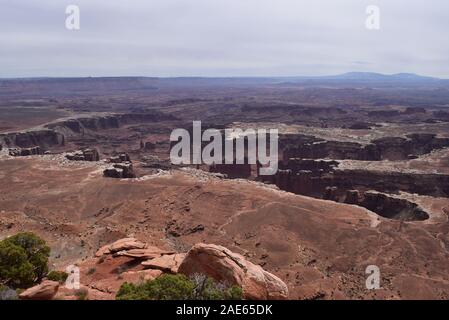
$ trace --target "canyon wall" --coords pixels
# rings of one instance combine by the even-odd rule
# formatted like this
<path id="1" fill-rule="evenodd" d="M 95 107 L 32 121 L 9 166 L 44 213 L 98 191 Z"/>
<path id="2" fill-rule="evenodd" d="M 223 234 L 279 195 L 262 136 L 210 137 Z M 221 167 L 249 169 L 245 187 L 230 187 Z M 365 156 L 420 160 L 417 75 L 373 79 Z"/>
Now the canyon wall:
<path id="1" fill-rule="evenodd" d="M 373 140 L 368 144 L 363 144 L 355 142 L 333 141 L 328 141 L 310 136 L 300 135 L 287 135 L 281 136 L 279 144 L 282 155 L 282 159 L 298 158 L 319 159 L 325 158 L 340 159 L 346 159 L 372 161 L 389 160 L 407 160 L 442 148 L 449 147 L 449 138 L 440 138 L 433 134 L 419 133 L 421 134 L 411 134 L 404 137 L 387 137 Z"/>
<path id="2" fill-rule="evenodd" d="M 0 142 L 3 146 L 12 148 L 14 147 L 25 148 L 29 148 L 33 147 L 38 146 L 44 149 L 57 145 L 64 145 L 65 142 L 64 135 L 55 131 L 47 129 L 43 129 L 41 130 L 35 130 L 23 132 L 19 132 L 3 134 L 0 134 Z"/>

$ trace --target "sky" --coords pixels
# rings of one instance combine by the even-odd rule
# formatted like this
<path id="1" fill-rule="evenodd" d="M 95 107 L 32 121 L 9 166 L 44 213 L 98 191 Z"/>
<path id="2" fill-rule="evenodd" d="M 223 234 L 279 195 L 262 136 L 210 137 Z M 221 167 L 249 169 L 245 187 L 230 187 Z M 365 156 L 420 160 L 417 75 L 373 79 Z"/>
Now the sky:
<path id="1" fill-rule="evenodd" d="M 164 77 L 183 76 L 309 76 L 330 75 L 355 71 L 391 73 L 407 72 L 449 79 L 449 1 L 443 0 L 189 0 L 0 0 L 0 77 L 79 76 L 160 76 Z M 66 9 L 67 5 L 77 5 L 80 10 L 80 30 L 66 29 Z M 368 30 L 365 25 L 367 17 L 366 7 L 375 4 L 380 10 L 380 30 Z"/>

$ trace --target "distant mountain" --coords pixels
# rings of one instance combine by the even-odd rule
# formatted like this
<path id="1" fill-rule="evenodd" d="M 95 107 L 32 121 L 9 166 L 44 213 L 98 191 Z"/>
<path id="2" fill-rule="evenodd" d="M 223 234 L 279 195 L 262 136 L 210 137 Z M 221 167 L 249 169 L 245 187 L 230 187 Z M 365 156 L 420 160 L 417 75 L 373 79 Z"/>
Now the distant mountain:
<path id="1" fill-rule="evenodd" d="M 367 81 L 390 81 L 399 82 L 401 81 L 408 82 L 437 81 L 442 80 L 440 79 L 431 77 L 423 76 L 411 73 L 401 73 L 389 75 L 379 73 L 369 72 L 350 72 L 339 75 L 319 77 L 320 79 L 331 80 L 344 80 Z"/>

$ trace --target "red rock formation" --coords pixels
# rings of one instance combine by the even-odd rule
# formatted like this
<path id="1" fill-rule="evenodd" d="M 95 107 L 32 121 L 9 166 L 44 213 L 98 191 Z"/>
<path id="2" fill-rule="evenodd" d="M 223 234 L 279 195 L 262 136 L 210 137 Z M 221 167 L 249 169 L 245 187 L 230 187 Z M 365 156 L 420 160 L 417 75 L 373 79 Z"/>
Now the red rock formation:
<path id="1" fill-rule="evenodd" d="M 384 137 L 379 139 L 373 140 L 368 144 L 363 145 L 359 143 L 343 141 L 328 141 L 310 136 L 298 135 L 291 135 L 287 138 L 284 136 L 280 138 L 279 147 L 282 153 L 282 158 L 285 162 L 291 158 L 316 159 L 330 158 L 333 159 L 349 159 L 367 161 L 394 160 L 403 160 L 407 159 L 412 155 L 418 155 L 427 154 L 434 150 L 449 147 L 449 138 L 437 138 L 435 134 L 430 134 L 420 133 L 418 134 L 410 134 L 405 137 Z"/>
<path id="2" fill-rule="evenodd" d="M 53 146 L 57 146 L 64 145 L 65 140 L 63 135 L 52 130 L 32 130 L 34 131 L 18 132 L 11 133 L 5 134 L 0 134 L 0 142 L 9 147 L 29 148 L 38 146 L 43 149 Z"/>
<path id="3" fill-rule="evenodd" d="M 182 253 L 177 254 L 165 255 L 158 257 L 142 262 L 142 265 L 147 268 L 160 270 L 166 272 L 173 273 L 177 273 L 180 265 L 184 259 L 186 254 Z"/>
<path id="4" fill-rule="evenodd" d="M 40 147 L 36 146 L 38 147 L 24 148 L 10 148 L 9 151 L 9 155 L 14 156 L 23 156 L 38 155 L 42 154 Z"/>
<path id="5" fill-rule="evenodd" d="M 121 153 L 116 156 L 111 156 L 113 157 L 108 158 L 108 162 L 113 163 L 129 162 L 131 161 L 130 157 L 128 153 Z"/>
<path id="6" fill-rule="evenodd" d="M 138 259 L 152 259 L 160 257 L 163 255 L 171 255 L 177 253 L 173 251 L 168 251 L 162 250 L 156 247 L 150 247 L 146 246 L 145 248 L 139 249 L 138 248 L 119 251 L 114 254 L 117 256 L 123 256 L 130 257 Z"/>
<path id="7" fill-rule="evenodd" d="M 89 131 L 95 131 L 109 129 L 118 128 L 124 125 L 143 123 L 148 123 L 171 120 L 176 120 L 174 116 L 165 114 L 160 112 L 154 112 L 148 113 L 136 113 L 114 114 L 103 116 L 77 118 L 56 122 L 46 125 L 47 128 L 52 129 L 58 132 L 66 132 L 71 131 L 71 134 L 84 134 Z"/>
<path id="8" fill-rule="evenodd" d="M 59 286 L 59 282 L 46 280 L 41 283 L 26 290 L 19 295 L 19 298 L 25 300 L 51 300 L 56 294 L 58 290 Z"/>
<path id="9" fill-rule="evenodd" d="M 288 289 L 284 282 L 272 274 L 265 271 L 259 266 L 253 264 L 240 255 L 232 252 L 226 248 L 220 246 L 208 244 L 197 244 L 190 249 L 180 266 L 178 272 L 191 276 L 199 272 L 220 281 L 226 282 L 232 285 L 238 285 L 242 287 L 245 298 L 258 300 L 269 299 L 288 299 Z"/>
<path id="10" fill-rule="evenodd" d="M 136 176 L 131 162 L 124 162 L 122 163 L 116 163 L 111 167 L 107 168 L 103 171 L 103 175 L 106 177 L 115 178 L 135 178 Z"/>
<path id="11" fill-rule="evenodd" d="M 385 194 L 373 191 L 369 191 L 364 193 L 364 200 L 359 204 L 362 206 L 384 217 L 397 220 L 412 221 L 422 221 L 428 219 L 429 215 L 416 204 L 411 202 L 407 200 L 389 196 Z"/>
<path id="12" fill-rule="evenodd" d="M 119 240 L 118 240 L 111 244 L 106 245 L 102 247 L 96 252 L 95 256 L 98 257 L 102 256 L 106 254 L 109 254 L 125 250 L 138 249 L 145 249 L 147 245 L 144 243 L 134 238 L 124 238 Z"/>
<path id="13" fill-rule="evenodd" d="M 99 161 L 100 159 L 99 153 L 98 153 L 97 149 L 91 148 L 90 148 L 82 150 L 66 154 L 66 158 L 69 160 L 74 161 Z"/>

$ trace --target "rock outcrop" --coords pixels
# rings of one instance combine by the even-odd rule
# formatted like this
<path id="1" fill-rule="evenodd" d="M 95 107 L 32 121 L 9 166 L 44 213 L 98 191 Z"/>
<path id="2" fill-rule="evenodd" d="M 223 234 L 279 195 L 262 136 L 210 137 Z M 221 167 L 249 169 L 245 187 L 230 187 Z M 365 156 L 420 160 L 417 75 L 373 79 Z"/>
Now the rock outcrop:
<path id="1" fill-rule="evenodd" d="M 140 165 L 144 168 L 148 168 L 166 170 L 170 170 L 173 166 L 170 160 L 168 159 L 160 159 L 159 157 L 152 155 L 154 156 L 146 156 L 142 157 L 142 160 Z"/>
<path id="2" fill-rule="evenodd" d="M 384 217 L 391 219 L 407 221 L 422 221 L 429 218 L 428 214 L 416 204 L 405 199 L 394 197 L 381 193 L 373 191 L 364 192 L 364 198 L 360 205 Z"/>
<path id="3" fill-rule="evenodd" d="M 97 150 L 98 149 L 91 148 L 87 149 L 81 150 L 66 154 L 66 158 L 69 160 L 74 161 L 97 161 L 101 160 L 99 154 Z"/>
<path id="4" fill-rule="evenodd" d="M 203 274 L 228 285 L 237 285 L 242 287 L 245 299 L 261 300 L 266 299 L 288 299 L 288 289 L 284 282 L 274 275 L 264 270 L 261 266 L 253 264 L 239 254 L 235 253 L 224 247 L 211 244 L 196 244 L 186 253 L 160 249 L 133 238 L 124 238 L 102 247 L 97 251 L 95 259 L 88 259 L 80 265 L 82 273 L 87 273 L 81 279 L 92 279 L 93 282 L 82 283 L 92 289 L 106 291 L 112 299 L 122 282 L 136 282 L 153 279 L 164 273 L 174 274 L 179 273 L 189 276 L 197 274 Z M 122 268 L 126 270 L 117 279 L 116 270 Z M 96 275 L 88 274 L 88 270 L 94 269 L 98 270 Z M 107 278 L 101 278 L 99 274 L 104 274 Z"/>
<path id="5" fill-rule="evenodd" d="M 201 273 L 211 277 L 218 281 L 226 282 L 232 285 L 238 285 L 242 287 L 245 298 L 258 300 L 261 299 L 288 299 L 288 289 L 284 282 L 272 274 L 266 271 L 261 267 L 250 262 L 240 255 L 232 252 L 228 249 L 221 246 L 209 244 L 197 244 L 190 249 L 183 261 L 179 267 L 178 272 L 189 276 L 197 273 Z"/>
<path id="6" fill-rule="evenodd" d="M 162 250 L 156 247 L 150 247 L 146 246 L 145 248 L 139 249 L 138 248 L 134 249 L 130 249 L 116 252 L 115 255 L 119 256 L 123 256 L 130 257 L 138 259 L 152 259 L 160 257 L 163 255 L 169 255 L 177 253 L 173 251 L 170 251 Z"/>
<path id="7" fill-rule="evenodd" d="M 103 175 L 106 177 L 115 178 L 135 178 L 136 176 L 131 162 L 125 162 L 121 163 L 116 163 L 111 166 L 111 167 L 107 168 L 103 171 Z"/>
<path id="8" fill-rule="evenodd" d="M 146 244 L 134 238 L 124 238 L 118 240 L 111 244 L 106 245 L 102 247 L 97 251 L 95 255 L 96 257 L 100 257 L 107 254 L 111 254 L 117 252 L 125 250 L 140 249 L 144 249 L 148 246 Z"/>
<path id="9" fill-rule="evenodd" d="M 172 273 L 177 273 L 180 265 L 184 259 L 186 254 L 182 253 L 178 253 L 180 254 L 175 254 L 165 255 L 149 260 L 142 262 L 142 265 L 148 268 L 153 269 L 161 270 L 162 271 Z"/>
<path id="10" fill-rule="evenodd" d="M 130 156 L 126 153 L 120 153 L 120 154 L 108 158 L 108 162 L 113 163 L 131 162 Z"/>
<path id="11" fill-rule="evenodd" d="M 59 282 L 47 280 L 46 280 L 37 285 L 27 289 L 19 295 L 19 298 L 25 300 L 51 300 L 56 294 L 58 290 L 59 286 Z"/>
<path id="12" fill-rule="evenodd" d="M 347 190 L 346 192 L 346 196 L 344 202 L 344 203 L 348 204 L 352 204 L 357 205 L 360 203 L 360 194 L 358 190 Z"/>
<path id="13" fill-rule="evenodd" d="M 47 128 L 52 129 L 58 132 L 63 132 L 69 136 L 80 134 L 85 134 L 90 131 L 97 131 L 118 128 L 124 125 L 143 123 L 150 123 L 162 121 L 173 120 L 177 119 L 174 116 L 165 114 L 161 112 L 153 111 L 152 112 L 140 113 L 135 113 L 113 114 L 103 116 L 85 117 L 80 117 L 56 122 L 46 125 Z"/>
<path id="14" fill-rule="evenodd" d="M 4 134 L 0 134 L 0 143 L 6 146 L 11 148 L 15 147 L 24 148 L 29 148 L 38 146 L 43 149 L 54 146 L 59 146 L 64 145 L 65 141 L 64 135 L 54 131 L 55 130 L 48 130 L 34 130 L 22 132 L 17 132 Z"/>
<path id="15" fill-rule="evenodd" d="M 337 193 L 338 189 L 339 188 L 332 186 L 334 187 L 326 187 L 325 191 L 323 195 L 323 199 L 325 200 L 338 201 Z"/>
<path id="16" fill-rule="evenodd" d="M 449 139 L 437 137 L 435 134 L 421 133 L 416 133 L 401 137 L 384 137 L 376 139 L 364 144 L 355 142 L 326 140 L 312 136 L 307 136 L 299 134 L 285 135 L 280 137 L 279 144 L 279 148 L 282 153 L 282 158 L 285 162 L 291 158 L 316 159 L 322 159 L 326 158 L 337 159 L 347 159 L 367 161 L 396 160 L 405 160 L 410 158 L 410 156 L 417 156 L 430 153 L 434 150 L 442 149 L 449 146 Z"/>
<path id="17" fill-rule="evenodd" d="M 38 155 L 42 154 L 41 148 L 37 146 L 36 147 L 26 148 L 10 148 L 8 151 L 10 156 L 23 156 Z"/>

